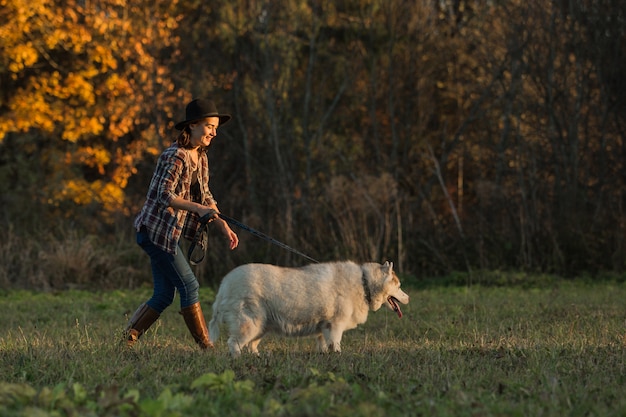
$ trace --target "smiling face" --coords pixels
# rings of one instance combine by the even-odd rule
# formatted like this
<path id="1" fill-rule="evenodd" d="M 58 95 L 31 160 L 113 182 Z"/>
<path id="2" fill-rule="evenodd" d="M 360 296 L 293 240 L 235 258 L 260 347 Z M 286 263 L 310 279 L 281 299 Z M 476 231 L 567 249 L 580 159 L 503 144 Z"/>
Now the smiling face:
<path id="1" fill-rule="evenodd" d="M 213 139 L 216 135 L 219 124 L 219 117 L 209 117 L 189 124 L 190 132 L 191 132 L 190 141 L 191 146 L 195 148 L 200 147 L 208 147 Z"/>

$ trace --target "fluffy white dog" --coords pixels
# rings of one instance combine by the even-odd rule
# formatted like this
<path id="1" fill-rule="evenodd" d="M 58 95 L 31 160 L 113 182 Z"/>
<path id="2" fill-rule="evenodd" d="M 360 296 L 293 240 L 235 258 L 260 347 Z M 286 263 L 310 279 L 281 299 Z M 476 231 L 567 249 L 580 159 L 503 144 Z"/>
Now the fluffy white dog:
<path id="1" fill-rule="evenodd" d="M 298 268 L 288 268 L 265 264 L 245 264 L 234 269 L 224 277 L 213 305 L 213 315 L 209 325 L 210 339 L 215 342 L 219 336 L 220 324 L 225 323 L 230 335 L 228 344 L 231 355 L 239 356 L 244 348 L 257 355 L 257 347 L 264 335 L 269 332 L 290 336 L 316 335 L 318 350 L 340 352 L 343 332 L 366 322 L 369 310 L 376 311 L 384 304 L 402 317 L 399 303 L 408 304 L 409 296 L 400 289 L 401 284 L 393 269 L 393 263 L 387 262 L 383 265 L 376 263 L 365 263 L 361 265 L 348 261 L 313 264 Z"/>

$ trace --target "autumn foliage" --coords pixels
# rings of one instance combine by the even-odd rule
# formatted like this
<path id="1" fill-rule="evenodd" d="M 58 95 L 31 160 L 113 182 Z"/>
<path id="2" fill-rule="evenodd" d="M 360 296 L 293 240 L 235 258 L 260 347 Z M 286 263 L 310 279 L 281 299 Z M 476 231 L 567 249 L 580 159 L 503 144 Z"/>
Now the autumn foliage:
<path id="1" fill-rule="evenodd" d="M 570 274 L 624 271 L 626 264 L 626 101 L 622 93 L 626 85 L 626 4 L 617 0 L 512 1 L 496 2 L 478 0 L 420 1 L 355 0 L 343 1 L 252 1 L 0 0 L 0 182 L 3 228 L 29 233 L 62 222 L 87 233 L 107 234 L 109 230 L 130 230 L 133 216 L 142 202 L 157 154 L 174 138 L 173 124 L 183 117 L 185 103 L 194 97 L 213 97 L 221 111 L 234 115 L 210 149 L 212 190 L 225 212 L 319 259 L 393 260 L 404 272 L 433 274 L 456 270 L 515 268 Z M 236 262 L 300 263 L 293 255 L 251 242 L 242 246 Z"/>

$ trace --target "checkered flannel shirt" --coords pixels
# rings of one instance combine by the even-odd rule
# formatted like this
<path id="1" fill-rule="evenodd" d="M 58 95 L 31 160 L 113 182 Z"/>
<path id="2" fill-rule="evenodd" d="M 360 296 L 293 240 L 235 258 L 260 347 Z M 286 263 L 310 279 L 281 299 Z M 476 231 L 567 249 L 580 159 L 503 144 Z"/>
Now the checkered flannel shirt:
<path id="1" fill-rule="evenodd" d="M 199 194 L 192 193 L 192 176 L 190 151 L 181 147 L 175 143 L 161 153 L 152 177 L 146 199 L 141 211 L 134 221 L 134 227 L 138 230 L 144 225 L 152 243 L 168 253 L 175 254 L 181 236 L 191 240 L 200 226 L 198 214 L 170 207 L 171 201 L 177 196 L 207 205 L 211 203 L 216 203 L 209 189 L 209 173 L 208 158 L 205 152 L 200 152 L 197 175 L 199 184 Z"/>

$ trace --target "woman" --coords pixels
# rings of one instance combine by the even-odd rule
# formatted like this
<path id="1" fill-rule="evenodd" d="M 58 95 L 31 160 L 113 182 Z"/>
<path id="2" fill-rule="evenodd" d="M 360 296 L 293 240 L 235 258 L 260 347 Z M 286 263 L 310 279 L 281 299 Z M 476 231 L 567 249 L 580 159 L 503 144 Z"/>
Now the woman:
<path id="1" fill-rule="evenodd" d="M 212 212 L 212 220 L 227 238 L 231 250 L 238 246 L 238 237 L 224 221 L 217 216 L 219 209 L 208 187 L 209 177 L 208 160 L 205 150 L 216 135 L 218 126 L 223 125 L 230 119 L 230 115 L 218 113 L 214 104 L 211 100 L 195 99 L 186 106 L 186 119 L 174 126 L 180 132 L 175 142 L 160 155 L 149 188 L 144 206 L 135 220 L 137 242 L 150 257 L 154 285 L 153 296 L 140 306 L 130 319 L 126 331 L 126 344 L 131 347 L 174 300 L 176 289 L 180 297 L 181 314 L 193 338 L 202 349 L 213 347 L 199 301 L 199 284 L 179 244 L 180 237 L 193 238 L 200 225 L 199 218 Z"/>

